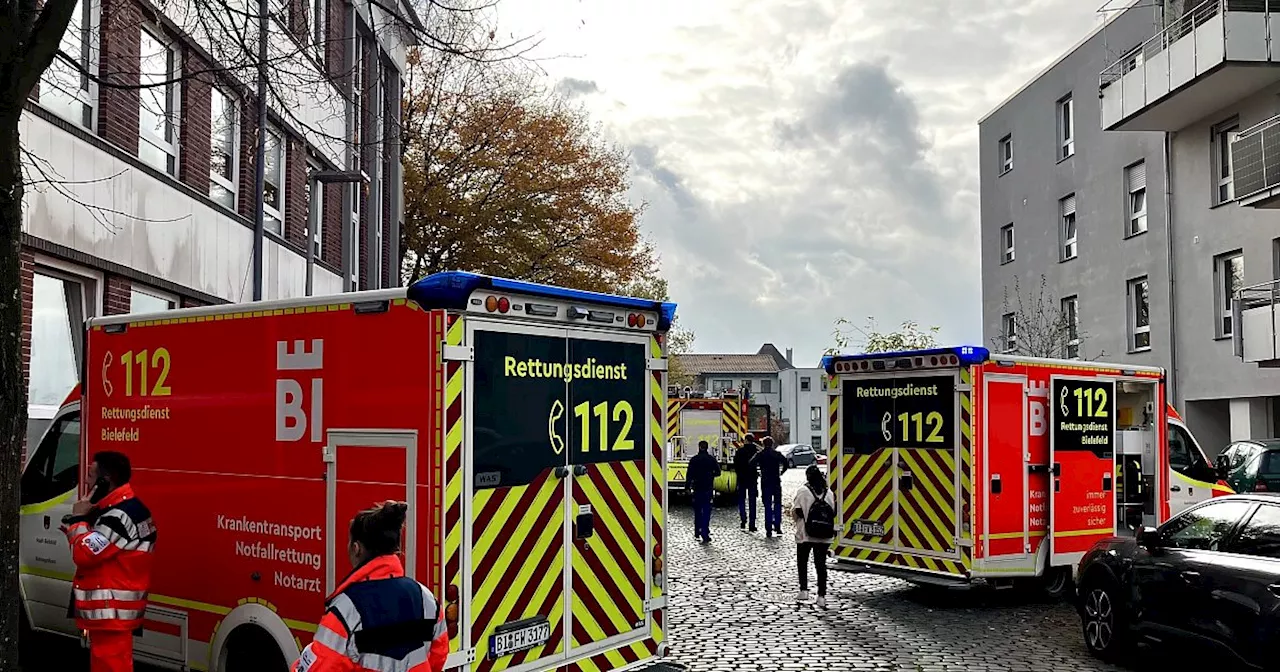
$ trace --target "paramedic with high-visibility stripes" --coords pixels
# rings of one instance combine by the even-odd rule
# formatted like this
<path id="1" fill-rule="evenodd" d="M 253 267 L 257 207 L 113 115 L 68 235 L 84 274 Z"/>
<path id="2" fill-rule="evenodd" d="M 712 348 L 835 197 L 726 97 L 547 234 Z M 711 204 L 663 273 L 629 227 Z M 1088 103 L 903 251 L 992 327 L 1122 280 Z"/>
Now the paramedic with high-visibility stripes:
<path id="1" fill-rule="evenodd" d="M 133 670 L 133 633 L 142 628 L 151 578 L 154 545 L 157 535 L 150 511 L 132 492 L 130 460 L 121 453 L 105 451 L 96 454 L 87 471 L 88 480 L 95 485 L 89 498 L 76 503 L 62 528 L 68 537 L 76 570 L 73 582 L 73 606 L 77 627 L 87 632 L 90 646 L 90 672 L 128 672 Z"/>
<path id="2" fill-rule="evenodd" d="M 399 554 L 407 509 L 407 503 L 388 501 L 356 514 L 350 525 L 349 559 L 355 568 L 326 602 L 327 610 L 320 622 L 313 642 L 305 648 L 292 672 L 442 672 L 449 649 L 446 625 L 438 604 L 428 588 L 407 577 Z"/>

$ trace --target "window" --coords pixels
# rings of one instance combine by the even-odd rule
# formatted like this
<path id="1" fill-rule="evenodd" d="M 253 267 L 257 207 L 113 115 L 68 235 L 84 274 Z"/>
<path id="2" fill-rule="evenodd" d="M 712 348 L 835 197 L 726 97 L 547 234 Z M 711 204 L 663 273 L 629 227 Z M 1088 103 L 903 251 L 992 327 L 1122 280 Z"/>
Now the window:
<path id="1" fill-rule="evenodd" d="M 312 243 L 314 248 L 314 256 L 318 258 L 322 255 L 324 208 L 324 185 L 313 185 L 314 181 L 313 175 L 324 169 L 314 157 L 309 157 L 307 164 L 307 176 L 304 183 L 304 199 L 308 206 L 308 228 L 311 232 Z"/>
<path id="2" fill-rule="evenodd" d="M 95 16 L 98 5 L 96 0 L 79 0 L 59 45 L 59 51 L 76 62 L 75 66 L 56 56 L 41 78 L 39 93 L 39 104 L 71 122 L 93 130 L 96 99 L 96 86 L 85 72 L 97 72 L 98 55 Z"/>
<path id="3" fill-rule="evenodd" d="M 1001 263 L 1005 264 L 1013 261 L 1015 257 L 1014 248 L 1014 225 L 1011 223 L 1002 227 L 1000 236 L 1001 244 Z"/>
<path id="4" fill-rule="evenodd" d="M 827 391 L 829 388 L 828 377 L 824 374 L 820 378 L 821 385 L 820 386 L 823 391 Z"/>
<path id="5" fill-rule="evenodd" d="M 1148 228 L 1147 219 L 1147 179 L 1145 162 L 1140 162 L 1125 169 L 1126 188 L 1128 195 L 1126 236 L 1132 236 L 1146 232 Z"/>
<path id="6" fill-rule="evenodd" d="M 161 312 L 178 308 L 176 299 L 158 292 L 147 290 L 135 286 L 131 289 L 130 304 L 130 313 L 148 313 Z"/>
<path id="7" fill-rule="evenodd" d="M 727 379 L 712 379 L 712 393 L 718 393 L 723 392 L 732 388 L 732 381 Z"/>
<path id="8" fill-rule="evenodd" d="M 1001 332 L 1004 342 L 1004 351 L 1008 353 L 1016 352 L 1017 346 L 1017 328 L 1015 314 L 1009 313 L 1002 316 L 1001 328 Z"/>
<path id="9" fill-rule="evenodd" d="M 350 184 L 351 204 L 352 208 L 349 221 L 347 225 L 350 229 L 349 240 L 351 244 L 350 250 L 345 253 L 349 255 L 350 263 L 350 279 L 353 291 L 360 288 L 359 269 L 360 250 L 362 245 L 359 234 L 360 226 L 362 189 L 363 185 L 359 183 Z"/>
<path id="10" fill-rule="evenodd" d="M 800 377 L 800 391 L 811 391 L 811 377 Z"/>
<path id="11" fill-rule="evenodd" d="M 28 383 L 28 404 L 55 410 L 79 381 L 79 366 L 82 355 L 80 334 L 86 316 L 86 285 L 72 278 L 41 268 L 33 276 L 30 371 Z M 53 417 L 51 412 L 43 417 Z"/>
<path id="12" fill-rule="evenodd" d="M 773 380 L 769 379 L 762 379 L 760 382 L 760 393 L 765 394 L 773 394 L 772 386 Z"/>
<path id="13" fill-rule="evenodd" d="M 1007 135 L 999 141 L 1000 175 L 1010 172 L 1013 168 L 1013 152 L 1011 135 Z"/>
<path id="14" fill-rule="evenodd" d="M 1217 338 L 1227 338 L 1233 336 L 1233 302 L 1237 291 L 1243 287 L 1244 271 L 1244 258 L 1241 249 L 1215 258 L 1214 265 L 1215 306 L 1217 315 L 1216 334 Z"/>
<path id="15" fill-rule="evenodd" d="M 236 197 L 238 126 L 238 113 L 234 100 L 221 88 L 216 86 L 211 88 L 211 119 L 210 198 L 227 208 L 234 210 Z"/>
<path id="16" fill-rule="evenodd" d="M 1214 551 L 1219 550 L 1219 545 L 1244 514 L 1253 506 L 1252 502 L 1244 501 L 1225 501 L 1212 503 L 1190 510 L 1168 522 L 1160 531 L 1160 536 L 1166 545 L 1173 548 Z"/>
<path id="17" fill-rule="evenodd" d="M 78 484 L 79 468 L 80 419 L 78 412 L 70 412 L 57 419 L 32 455 L 21 477 L 21 505 L 42 503 L 73 491 Z"/>
<path id="18" fill-rule="evenodd" d="M 268 125 L 266 138 L 264 194 L 263 201 L 265 229 L 279 235 L 283 234 L 282 214 L 285 209 L 284 199 L 285 159 L 284 140 L 279 130 L 273 126 Z"/>
<path id="19" fill-rule="evenodd" d="M 1057 118 L 1059 145 L 1059 161 L 1071 157 L 1074 153 L 1074 107 L 1072 97 L 1069 95 L 1057 103 L 1058 111 Z"/>
<path id="20" fill-rule="evenodd" d="M 317 56 L 322 62 L 325 58 L 327 47 L 327 22 L 328 4 L 327 0 L 311 0 L 312 21 L 311 30 Z"/>
<path id="21" fill-rule="evenodd" d="M 1218 480 L 1215 470 L 1210 466 L 1197 446 L 1184 428 L 1169 422 L 1167 426 L 1170 461 L 1170 465 L 1173 470 L 1191 479 L 1213 482 Z"/>
<path id="22" fill-rule="evenodd" d="M 811 406 L 810 419 L 811 431 L 820 431 L 822 428 L 822 416 L 821 407 L 817 406 Z"/>
<path id="23" fill-rule="evenodd" d="M 140 84 L 145 87 L 140 90 L 139 131 L 140 136 L 139 155 L 146 163 L 171 175 L 176 174 L 177 160 L 177 118 L 179 62 L 176 50 L 157 36 L 151 29 L 144 27 L 141 31 L 140 54 Z"/>
<path id="24" fill-rule="evenodd" d="M 1079 333 L 1078 296 L 1072 296 L 1063 299 L 1061 303 L 1061 317 L 1064 323 L 1065 337 L 1064 357 L 1068 359 L 1078 359 L 1080 355 L 1080 345 L 1081 341 Z"/>
<path id="25" fill-rule="evenodd" d="M 1229 550 L 1234 553 L 1280 559 L 1280 507 L 1263 503 L 1257 510 L 1241 530 L 1238 537 Z"/>
<path id="26" fill-rule="evenodd" d="M 1238 119 L 1233 118 L 1214 127 L 1212 141 L 1212 162 L 1216 184 L 1215 203 L 1219 205 L 1232 201 L 1234 197 L 1233 175 L 1234 173 L 1230 150 L 1230 145 L 1237 138 L 1239 131 Z"/>
<path id="27" fill-rule="evenodd" d="M 1142 351 L 1150 349 L 1149 283 L 1146 277 L 1129 280 L 1128 287 L 1129 319 L 1130 337 L 1130 351 Z"/>
<path id="28" fill-rule="evenodd" d="M 819 435 L 812 435 L 810 445 L 815 452 L 816 453 L 822 449 L 822 437 Z"/>
<path id="29" fill-rule="evenodd" d="M 1061 260 L 1066 261 L 1077 257 L 1077 243 L 1078 235 L 1076 210 L 1077 206 L 1075 193 L 1060 200 L 1060 220 Z"/>

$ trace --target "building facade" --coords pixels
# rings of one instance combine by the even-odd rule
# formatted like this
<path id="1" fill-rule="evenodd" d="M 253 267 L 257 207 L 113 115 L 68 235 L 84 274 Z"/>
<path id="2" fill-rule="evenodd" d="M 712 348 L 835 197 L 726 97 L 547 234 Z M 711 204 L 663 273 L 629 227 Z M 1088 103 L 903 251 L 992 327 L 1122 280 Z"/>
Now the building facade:
<path id="1" fill-rule="evenodd" d="M 1280 372 L 1241 357 L 1234 342 L 1242 327 L 1232 301 L 1243 288 L 1280 278 L 1280 214 L 1273 212 L 1277 177 L 1263 150 L 1280 107 L 1280 53 L 1266 37 L 1280 16 L 1253 0 L 1211 0 L 1201 3 L 1161 0 L 1120 8 L 1095 32 L 980 122 L 984 323 L 987 337 L 1000 345 L 1017 346 L 1001 293 L 1015 277 L 1024 285 L 1044 271 L 1050 295 L 1064 306 L 1074 300 L 1082 356 L 1167 367 L 1173 399 L 1210 455 L 1235 439 L 1275 436 Z M 1005 226 L 1013 223 L 1013 252 L 1006 252 Z M 1013 137 L 1012 165 L 1003 159 L 1007 137 Z M 1269 156 L 1280 157 L 1280 145 Z"/>
<path id="2" fill-rule="evenodd" d="M 257 20 L 238 5 L 202 0 L 165 4 L 163 12 L 146 0 L 81 0 L 55 60 L 33 95 L 20 125 L 28 172 L 21 254 L 24 368 L 28 384 L 29 439 L 38 434 L 76 383 L 82 362 L 80 333 L 84 319 L 102 315 L 155 311 L 252 299 L 256 199 L 254 195 L 258 136 L 256 70 Z M 290 0 L 274 10 L 268 25 L 269 75 L 263 203 L 262 297 L 269 300 L 303 296 L 307 282 L 307 245 L 314 246 L 313 294 L 399 285 L 399 228 L 403 215 L 398 125 L 406 53 L 421 26 L 409 4 L 374 5 L 340 0 Z M 318 171 L 347 172 L 349 182 L 323 184 L 310 178 Z M 349 183 L 357 171 L 364 182 Z"/>

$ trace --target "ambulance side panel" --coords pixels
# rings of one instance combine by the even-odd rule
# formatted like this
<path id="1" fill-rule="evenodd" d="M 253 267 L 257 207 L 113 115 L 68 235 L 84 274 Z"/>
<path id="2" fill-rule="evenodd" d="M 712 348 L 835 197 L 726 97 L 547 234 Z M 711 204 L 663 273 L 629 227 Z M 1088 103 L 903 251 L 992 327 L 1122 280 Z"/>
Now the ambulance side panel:
<path id="1" fill-rule="evenodd" d="M 331 430 L 397 430 L 418 436 L 416 518 L 417 564 L 406 569 L 428 584 L 439 574 L 439 505 L 439 460 L 432 455 L 437 421 L 435 352 L 431 314 L 401 300 L 390 301 L 386 311 L 358 315 L 349 303 L 246 312 L 185 311 L 155 320 L 93 327 L 88 337 L 85 412 L 86 453 L 117 449 L 132 458 L 135 490 L 152 510 L 159 531 L 151 603 L 186 618 L 170 632 L 186 632 L 191 645 L 187 663 L 199 669 L 216 663 L 208 644 L 225 639 L 228 614 L 258 604 L 278 616 L 300 642 L 308 642 L 323 611 L 327 576 L 343 577 L 351 570 L 346 551 L 347 523 L 354 512 L 385 498 L 406 499 L 409 457 L 404 450 L 332 446 L 336 462 L 324 458 Z M 336 502 L 326 501 L 326 472 L 336 467 Z"/>

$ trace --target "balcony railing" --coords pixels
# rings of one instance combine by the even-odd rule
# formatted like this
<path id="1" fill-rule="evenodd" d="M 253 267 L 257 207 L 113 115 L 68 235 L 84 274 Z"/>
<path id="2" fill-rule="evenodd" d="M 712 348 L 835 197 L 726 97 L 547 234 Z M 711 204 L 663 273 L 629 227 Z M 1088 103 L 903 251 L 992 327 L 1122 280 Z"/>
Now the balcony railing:
<path id="1" fill-rule="evenodd" d="M 1193 34 L 1197 28 L 1226 11 L 1266 11 L 1270 0 L 1207 0 L 1172 22 L 1141 45 L 1127 53 L 1103 70 L 1100 76 L 1100 88 L 1104 88 L 1121 78 L 1155 56 L 1166 50 L 1169 46 L 1186 36 Z M 1280 9 L 1280 0 L 1277 0 L 1277 8 Z"/>
<path id="2" fill-rule="evenodd" d="M 1280 116 L 1276 116 L 1241 132 L 1230 146 L 1233 173 L 1234 191 L 1236 200 L 1246 199 L 1263 192 L 1280 187 Z"/>
<path id="3" fill-rule="evenodd" d="M 1233 337 L 1236 355 L 1247 363 L 1272 363 L 1280 361 L 1280 321 L 1280 280 L 1274 280 L 1237 290 L 1232 307 Z"/>

